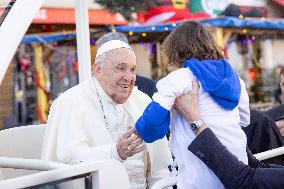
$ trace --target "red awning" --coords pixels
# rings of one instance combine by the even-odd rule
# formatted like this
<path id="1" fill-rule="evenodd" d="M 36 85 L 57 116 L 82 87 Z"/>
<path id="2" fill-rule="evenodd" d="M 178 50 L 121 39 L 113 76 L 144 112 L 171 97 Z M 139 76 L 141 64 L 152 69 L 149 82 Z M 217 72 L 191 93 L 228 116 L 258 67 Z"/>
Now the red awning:
<path id="1" fill-rule="evenodd" d="M 284 7 L 284 0 L 274 0 L 276 3 Z"/>
<path id="2" fill-rule="evenodd" d="M 163 5 L 155 7 L 150 9 L 145 12 L 142 12 L 138 14 L 138 18 L 139 22 L 143 23 L 154 24 L 158 24 L 172 22 L 185 20 L 192 19 L 199 19 L 210 18 L 211 16 L 207 14 L 202 12 L 198 13 L 191 13 L 187 7 L 179 8 L 175 8 L 172 4 L 170 5 Z"/>
<path id="3" fill-rule="evenodd" d="M 34 20 L 33 21 L 34 24 L 75 24 L 75 10 L 70 8 L 42 8 L 37 14 Z M 128 23 L 124 18 L 124 17 L 119 14 L 113 14 L 109 11 L 101 9 L 90 9 L 89 12 L 89 23 L 92 25 L 125 25 Z M 3 12 L 4 9 L 0 9 L 0 15 L 2 11 Z"/>

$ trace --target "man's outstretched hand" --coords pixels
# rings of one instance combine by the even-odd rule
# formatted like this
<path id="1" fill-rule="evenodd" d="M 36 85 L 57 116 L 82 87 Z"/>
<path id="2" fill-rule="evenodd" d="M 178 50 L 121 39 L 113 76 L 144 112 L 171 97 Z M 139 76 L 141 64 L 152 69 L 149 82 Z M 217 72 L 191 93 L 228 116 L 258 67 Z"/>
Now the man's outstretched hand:
<path id="1" fill-rule="evenodd" d="M 118 154 L 121 159 L 124 160 L 131 156 L 144 150 L 144 145 L 142 145 L 143 141 L 136 133 L 135 129 L 131 127 L 125 133 L 120 136 L 118 140 L 116 145 Z"/>

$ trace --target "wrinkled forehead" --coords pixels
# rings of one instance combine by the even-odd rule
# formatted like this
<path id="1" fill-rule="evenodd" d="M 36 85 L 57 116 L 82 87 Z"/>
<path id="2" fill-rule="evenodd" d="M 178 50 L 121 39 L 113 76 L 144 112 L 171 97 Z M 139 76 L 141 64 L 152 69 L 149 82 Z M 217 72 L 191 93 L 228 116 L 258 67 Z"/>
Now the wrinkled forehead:
<path id="1" fill-rule="evenodd" d="M 117 64 L 124 63 L 130 66 L 136 65 L 136 57 L 134 51 L 130 49 L 126 48 L 120 48 L 112 50 L 108 52 L 107 53 L 107 62 L 109 62 L 112 66 L 116 66 Z"/>

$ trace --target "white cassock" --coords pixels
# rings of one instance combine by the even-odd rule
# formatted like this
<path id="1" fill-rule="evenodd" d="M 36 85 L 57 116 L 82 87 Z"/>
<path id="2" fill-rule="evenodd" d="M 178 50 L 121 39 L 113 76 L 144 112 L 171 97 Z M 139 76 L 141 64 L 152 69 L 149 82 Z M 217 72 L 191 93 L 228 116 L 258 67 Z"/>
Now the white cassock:
<path id="1" fill-rule="evenodd" d="M 160 179 L 169 176 L 168 165 L 172 164 L 172 159 L 166 138 L 147 145 L 147 150 L 141 152 L 124 161 L 119 158 L 116 148 L 116 142 L 119 136 L 130 126 L 134 126 L 137 120 L 142 114 L 147 105 L 151 102 L 150 98 L 135 87 L 134 88 L 131 95 L 123 105 L 117 105 L 111 99 L 103 90 L 95 78 L 92 78 L 68 90 L 58 97 L 53 103 L 50 110 L 47 123 L 47 131 L 45 137 L 43 148 L 42 159 L 61 162 L 70 164 L 74 164 L 82 161 L 108 159 L 116 159 L 121 161 L 124 165 L 128 174 L 132 189 L 146 188 L 146 177 L 148 184 L 148 188 Z M 148 175 L 145 168 L 151 164 L 151 169 L 148 170 Z M 104 111 L 102 109 L 99 99 L 101 99 Z M 106 115 L 107 125 L 105 122 L 104 115 Z M 97 95 L 96 88 L 99 95 Z"/>

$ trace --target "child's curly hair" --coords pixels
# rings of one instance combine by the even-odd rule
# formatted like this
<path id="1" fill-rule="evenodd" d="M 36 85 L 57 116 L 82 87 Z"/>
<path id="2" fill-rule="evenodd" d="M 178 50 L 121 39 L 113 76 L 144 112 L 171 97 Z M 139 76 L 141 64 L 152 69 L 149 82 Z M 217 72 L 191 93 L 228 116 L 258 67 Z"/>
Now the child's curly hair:
<path id="1" fill-rule="evenodd" d="M 179 67 L 181 67 L 184 61 L 191 58 L 195 58 L 199 60 L 203 60 L 207 59 L 218 60 L 224 58 L 220 50 L 214 40 L 210 32 L 200 23 L 192 21 L 187 21 L 180 25 L 167 36 L 162 46 L 162 52 L 168 57 L 169 64 L 173 64 Z"/>

